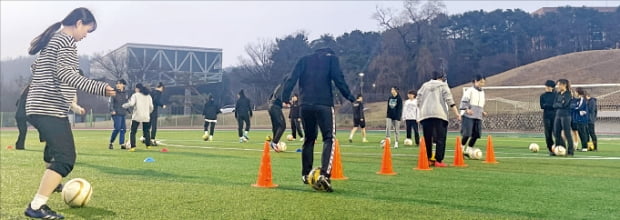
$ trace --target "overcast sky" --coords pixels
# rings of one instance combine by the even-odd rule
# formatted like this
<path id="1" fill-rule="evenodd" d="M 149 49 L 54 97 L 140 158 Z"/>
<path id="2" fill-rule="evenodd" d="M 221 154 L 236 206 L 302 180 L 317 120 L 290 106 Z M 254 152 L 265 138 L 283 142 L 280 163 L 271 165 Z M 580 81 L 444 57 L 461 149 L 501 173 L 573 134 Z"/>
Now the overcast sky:
<path id="1" fill-rule="evenodd" d="M 237 64 L 239 56 L 244 55 L 244 46 L 260 39 L 272 40 L 300 30 L 308 31 L 311 40 L 318 38 L 321 34 L 329 33 L 335 36 L 357 29 L 364 31 L 376 31 L 381 29 L 372 18 L 376 6 L 402 9 L 402 1 L 189 1 L 185 2 L 159 1 L 99 1 L 69 2 L 47 1 L 40 2 L 24 1 L 7 1 L 1 0 L 0 55 L 3 60 L 13 57 L 27 56 L 28 43 L 50 25 L 61 20 L 75 7 L 86 7 L 92 10 L 98 22 L 98 29 L 77 45 L 79 53 L 89 55 L 113 50 L 128 42 L 216 48 L 224 49 L 223 67 Z M 445 1 L 449 15 L 473 10 L 520 9 L 530 12 L 542 7 L 569 6 L 603 6 L 616 7 L 620 4 L 620 0 L 600 1 L 562 1 L 558 0 L 536 1 L 453 1 Z"/>

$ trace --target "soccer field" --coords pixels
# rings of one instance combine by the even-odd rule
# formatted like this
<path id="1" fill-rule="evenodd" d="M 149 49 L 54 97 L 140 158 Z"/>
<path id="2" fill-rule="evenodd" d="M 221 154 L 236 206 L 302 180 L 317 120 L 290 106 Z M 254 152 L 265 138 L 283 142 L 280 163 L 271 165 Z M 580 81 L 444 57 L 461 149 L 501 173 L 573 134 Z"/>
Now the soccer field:
<path id="1" fill-rule="evenodd" d="M 198 130 L 162 130 L 157 133 L 163 144 L 148 150 L 140 143 L 136 152 L 129 152 L 118 149 L 107 150 L 110 131 L 96 130 L 74 130 L 78 154 L 75 169 L 63 182 L 80 177 L 91 182 L 94 192 L 90 202 L 85 208 L 70 208 L 62 202 L 59 194 L 53 194 L 48 204 L 68 219 L 618 219 L 620 215 L 620 136 L 600 136 L 599 152 L 576 152 L 573 158 L 549 157 L 544 148 L 539 153 L 528 152 L 528 145 L 534 142 L 545 148 L 543 135 L 492 134 L 498 164 L 486 164 L 478 160 L 466 160 L 467 168 L 435 168 L 431 171 L 412 170 L 417 165 L 418 148 L 409 146 L 392 149 L 393 168 L 398 174 L 394 176 L 377 175 L 381 165 L 382 151 L 378 144 L 385 132 L 369 132 L 370 143 L 360 143 L 360 133 L 356 134 L 356 142 L 350 145 L 347 141 L 348 131 L 339 131 L 344 172 L 348 180 L 332 180 L 334 193 L 317 192 L 300 181 L 300 154 L 294 150 L 301 147 L 301 142 L 287 142 L 288 151 L 283 153 L 270 153 L 274 182 L 280 186 L 272 189 L 251 187 L 256 181 L 262 154 L 264 136 L 269 134 L 267 130 L 251 131 L 249 143 L 238 143 L 235 131 L 216 131 L 215 142 L 205 142 L 201 140 L 203 132 Z M 18 132 L 4 129 L 1 134 L 1 170 L 0 219 L 24 219 L 23 211 L 36 192 L 43 170 L 42 152 L 44 144 L 38 142 L 36 130 L 29 130 L 25 151 L 8 150 L 6 146 L 13 145 Z M 455 134 L 451 133 L 448 139 L 445 163 L 451 164 L 453 159 Z M 480 139 L 477 144 L 485 153 L 486 139 Z M 315 153 L 315 167 L 320 164 L 320 155 Z M 150 156 L 156 161 L 149 164 L 142 161 Z M 321 151 L 321 143 L 316 142 L 315 152 Z M 170 151 L 165 153 L 158 151 L 165 147 Z"/>

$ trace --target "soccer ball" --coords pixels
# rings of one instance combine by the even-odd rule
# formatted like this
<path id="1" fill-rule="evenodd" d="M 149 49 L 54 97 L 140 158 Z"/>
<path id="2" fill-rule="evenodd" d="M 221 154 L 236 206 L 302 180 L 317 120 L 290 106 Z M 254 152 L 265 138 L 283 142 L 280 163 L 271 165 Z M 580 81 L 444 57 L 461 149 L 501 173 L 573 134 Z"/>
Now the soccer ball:
<path id="1" fill-rule="evenodd" d="M 145 139 L 144 136 L 142 136 L 139 138 L 140 142 L 145 143 Z"/>
<path id="2" fill-rule="evenodd" d="M 404 141 L 404 145 L 408 146 L 412 146 L 413 145 L 413 141 L 410 139 L 405 139 Z"/>
<path id="3" fill-rule="evenodd" d="M 553 151 L 555 155 L 560 156 L 565 156 L 566 154 L 566 148 L 562 146 L 557 146 L 553 148 Z"/>
<path id="4" fill-rule="evenodd" d="M 202 137 L 202 138 L 204 141 L 208 141 L 210 137 L 210 135 L 208 134 L 204 134 Z"/>
<path id="5" fill-rule="evenodd" d="M 539 151 L 540 148 L 538 144 L 534 143 L 533 143 L 529 145 L 529 149 L 530 151 L 535 153 Z"/>
<path id="6" fill-rule="evenodd" d="M 483 155 L 482 151 L 478 148 L 474 148 L 469 154 L 470 158 L 477 160 L 481 159 Z"/>
<path id="7" fill-rule="evenodd" d="M 64 202 L 71 207 L 82 207 L 86 205 L 90 201 L 92 193 L 92 188 L 90 183 L 84 179 L 80 178 L 74 178 L 65 183 L 61 192 L 61 196 Z"/>
<path id="8" fill-rule="evenodd" d="M 248 139 L 244 137 L 240 137 L 239 141 L 240 143 L 244 143 L 248 142 Z"/>
<path id="9" fill-rule="evenodd" d="M 318 181 L 321 174 L 321 169 L 322 168 L 318 167 L 314 169 L 308 174 L 307 179 L 310 186 L 314 189 L 318 191 L 320 191 L 324 188 L 319 183 Z"/>
<path id="10" fill-rule="evenodd" d="M 595 150 L 595 145 L 594 147 L 593 141 L 592 143 L 591 141 L 587 143 L 587 147 L 588 151 L 592 151 Z"/>
<path id="11" fill-rule="evenodd" d="M 287 134 L 287 139 L 288 141 L 292 141 L 296 138 L 292 137 L 294 136 L 290 134 L 288 136 Z"/>
<path id="12" fill-rule="evenodd" d="M 280 142 L 276 145 L 278 145 L 278 148 L 280 152 L 282 152 L 286 151 L 287 147 L 285 142 Z"/>
<path id="13" fill-rule="evenodd" d="M 381 140 L 380 143 L 380 147 L 383 148 L 385 147 L 385 140 Z"/>

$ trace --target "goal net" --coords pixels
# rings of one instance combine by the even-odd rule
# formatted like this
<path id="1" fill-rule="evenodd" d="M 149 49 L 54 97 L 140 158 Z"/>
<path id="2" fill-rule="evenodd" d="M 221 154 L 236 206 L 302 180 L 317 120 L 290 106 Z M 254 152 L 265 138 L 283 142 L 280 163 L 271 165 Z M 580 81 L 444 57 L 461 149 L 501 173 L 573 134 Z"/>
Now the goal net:
<path id="1" fill-rule="evenodd" d="M 543 132 L 542 113 L 540 106 L 540 96 L 544 91 L 544 86 L 534 85 L 529 86 L 494 86 L 484 87 L 486 99 L 485 110 L 488 114 L 483 123 L 483 128 L 489 131 L 539 132 Z M 571 85 L 572 89 L 583 88 L 592 97 L 597 98 L 597 120 L 595 124 L 597 133 L 620 133 L 620 84 L 580 84 L 578 85 Z M 456 97 L 459 101 L 461 97 Z"/>

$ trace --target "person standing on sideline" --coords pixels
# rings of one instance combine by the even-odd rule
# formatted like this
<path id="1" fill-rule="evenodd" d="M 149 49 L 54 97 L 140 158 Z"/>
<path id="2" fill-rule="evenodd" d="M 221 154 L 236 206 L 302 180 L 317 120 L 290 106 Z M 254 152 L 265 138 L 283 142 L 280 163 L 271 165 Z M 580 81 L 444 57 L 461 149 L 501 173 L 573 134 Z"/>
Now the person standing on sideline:
<path id="1" fill-rule="evenodd" d="M 76 160 L 75 145 L 70 123 L 67 114 L 76 98 L 76 89 L 97 95 L 114 96 L 116 91 L 106 83 L 95 81 L 80 75 L 78 71 L 79 64 L 76 42 L 83 40 L 88 34 L 96 30 L 97 24 L 93 15 L 87 8 L 77 8 L 72 11 L 61 21 L 54 23 L 32 41 L 29 50 L 30 55 L 38 54 L 32 68 L 32 77 L 26 100 L 25 108 L 28 121 L 35 127 L 46 144 L 43 153 L 43 158 L 46 164 L 46 169 L 41 177 L 37 192 L 23 213 L 30 218 L 61 219 L 65 217 L 53 211 L 47 204 L 49 197 L 58 186 L 63 178 L 70 174 L 74 167 Z"/>
<path id="2" fill-rule="evenodd" d="M 162 82 L 159 82 L 156 88 L 152 91 L 151 92 L 151 96 L 154 108 L 149 117 L 150 117 L 150 123 L 151 129 L 150 131 L 151 143 L 153 146 L 157 146 L 156 136 L 157 132 L 158 124 L 158 111 L 159 107 L 166 108 L 166 106 L 162 101 L 162 94 L 165 88 L 165 87 Z"/>
<path id="3" fill-rule="evenodd" d="M 242 142 L 249 139 L 248 132 L 249 134 L 251 124 L 250 120 L 253 115 L 250 99 L 245 96 L 244 90 L 240 90 L 238 94 L 238 99 L 235 106 L 235 111 L 234 113 L 238 123 L 238 133 L 239 141 Z M 245 132 L 243 126 L 245 122 Z"/>
<path id="4" fill-rule="evenodd" d="M 361 94 L 360 93 L 357 97 L 356 101 L 352 103 L 353 111 L 353 124 L 354 124 L 349 136 L 349 143 L 352 143 L 353 136 L 359 127 L 361 129 L 362 137 L 362 142 L 364 143 L 368 142 L 366 138 L 365 120 L 364 111 L 363 98 Z"/>
<path id="5" fill-rule="evenodd" d="M 570 92 L 572 96 L 572 98 L 570 104 L 570 108 L 571 122 L 570 126 L 572 133 L 573 141 L 573 145 L 576 150 L 579 145 L 580 140 L 580 137 L 578 131 L 578 126 L 576 120 L 576 119 L 579 115 L 579 113 L 577 110 L 580 100 L 580 98 L 576 90 L 572 89 Z"/>
<path id="6" fill-rule="evenodd" d="M 447 165 L 443 162 L 445 151 L 448 122 L 448 108 L 450 108 L 456 116 L 459 121 L 462 119 L 457 109 L 452 95 L 447 83 L 445 83 L 446 77 L 444 74 L 434 71 L 432 80 L 424 83 L 418 92 L 418 103 L 420 110 L 419 120 L 422 125 L 424 138 L 425 140 L 427 156 L 430 162 L 432 157 L 432 150 L 433 142 L 436 143 L 436 147 L 435 162 L 431 164 L 436 167 L 446 167 Z"/>
<path id="7" fill-rule="evenodd" d="M 202 114 L 204 117 L 204 134 L 202 137 L 204 141 L 213 141 L 214 131 L 215 126 L 217 122 L 217 115 L 221 113 L 222 113 L 219 106 L 215 103 L 214 97 L 212 95 L 208 95 L 207 101 L 204 106 Z"/>
<path id="8" fill-rule="evenodd" d="M 131 147 L 129 150 L 130 152 L 134 152 L 136 147 L 136 135 L 138 126 L 142 123 L 143 135 L 145 139 L 146 148 L 149 149 L 151 148 L 150 129 L 150 115 L 154 109 L 153 103 L 151 98 L 149 89 L 144 86 L 140 83 L 137 83 L 134 90 L 136 92 L 129 98 L 128 102 L 122 105 L 123 108 L 132 108 L 132 120 L 130 130 L 130 143 Z"/>
<path id="9" fill-rule="evenodd" d="M 290 118 L 292 134 L 294 140 L 296 140 L 297 136 L 297 134 L 299 134 L 300 140 L 303 141 L 303 134 L 301 124 L 301 120 L 300 109 L 298 101 L 298 95 L 294 94 L 291 99 L 290 106 L 289 118 Z"/>
<path id="10" fill-rule="evenodd" d="M 485 100 L 485 93 L 481 86 L 485 86 L 486 79 L 481 75 L 476 75 L 472 81 L 473 82 L 473 86 L 469 88 L 464 92 L 460 103 L 460 107 L 462 119 L 461 128 L 461 134 L 462 138 L 461 143 L 462 149 L 465 156 L 469 157 L 469 152 L 472 152 L 477 139 L 481 138 L 482 118 L 488 114 L 484 110 Z"/>
<path id="11" fill-rule="evenodd" d="M 415 90 L 410 90 L 407 95 L 408 97 L 404 104 L 403 119 L 405 121 L 406 125 L 407 140 L 411 141 L 412 135 L 412 130 L 414 133 L 415 141 L 415 145 L 419 147 L 419 126 L 417 121 L 419 116 L 418 100 L 416 99 L 417 93 Z"/>
<path id="12" fill-rule="evenodd" d="M 17 109 L 15 115 L 15 120 L 17 125 L 18 131 L 18 138 L 15 145 L 15 150 L 25 150 L 25 140 L 27 133 L 28 128 L 26 111 L 25 106 L 28 93 L 29 84 L 23 88 L 21 95 L 17 101 L 16 104 Z"/>
<path id="13" fill-rule="evenodd" d="M 579 96 L 577 104 L 573 110 L 577 113 L 573 115 L 574 122 L 576 125 L 578 132 L 579 138 L 581 142 L 581 152 L 588 152 L 587 144 L 588 140 L 588 131 L 587 133 L 588 127 L 589 115 L 585 90 L 582 88 L 575 88 L 576 92 Z"/>
<path id="14" fill-rule="evenodd" d="M 387 105 L 386 126 L 386 137 L 390 139 L 390 130 L 393 129 L 395 135 L 394 148 L 398 148 L 399 135 L 400 125 L 400 121 L 402 117 L 402 113 L 403 103 L 399 93 L 399 88 L 395 86 L 391 88 L 391 95 L 388 99 Z M 389 147 L 391 146 L 386 146 Z"/>
<path id="15" fill-rule="evenodd" d="M 299 90 L 302 121 L 304 132 L 306 136 L 302 148 L 302 181 L 308 185 L 307 175 L 312 171 L 314 151 L 314 143 L 318 135 L 317 127 L 321 130 L 323 141 L 323 149 L 321 159 L 321 169 L 318 183 L 321 188 L 328 192 L 333 192 L 330 179 L 331 172 L 334 153 L 335 133 L 334 110 L 332 82 L 339 90 L 343 97 L 352 102 L 356 101 L 351 93 L 340 68 L 339 61 L 332 49 L 328 48 L 322 48 L 317 50 L 312 54 L 300 58 L 289 78 L 284 84 L 282 100 L 288 100 L 295 85 L 299 84 Z"/>
<path id="16" fill-rule="evenodd" d="M 554 91 L 556 84 L 553 80 L 547 80 L 545 83 L 545 93 L 541 94 L 540 99 L 540 106 L 543 111 L 543 122 L 545 138 L 548 151 L 550 155 L 554 155 L 552 148 L 554 146 L 553 133 L 553 129 L 555 117 L 555 109 L 553 108 L 553 104 L 555 100 L 556 93 Z"/>
<path id="17" fill-rule="evenodd" d="M 554 102 L 553 107 L 556 111 L 554 122 L 554 134 L 556 146 L 565 146 L 566 148 L 565 142 L 562 136 L 563 131 L 568 145 L 567 151 L 569 156 L 574 156 L 574 148 L 572 135 L 571 130 L 571 112 L 570 105 L 572 97 L 571 92 L 570 82 L 565 79 L 561 79 L 556 83 L 557 89 L 557 93 Z"/>
<path id="18" fill-rule="evenodd" d="M 268 136 L 267 139 L 270 143 L 270 147 L 276 152 L 281 152 L 279 144 L 281 137 L 286 129 L 286 123 L 282 109 L 282 98 L 283 84 L 279 84 L 274 90 L 269 100 L 269 107 L 268 111 L 270 118 L 272 126 L 272 136 Z M 296 93 L 290 101 L 298 101 L 295 99 Z M 283 83 L 287 81 L 289 77 L 284 77 Z M 294 103 L 290 103 L 291 107 L 292 112 Z M 291 121 L 292 125 L 295 122 Z"/>
<path id="19" fill-rule="evenodd" d="M 587 129 L 588 137 L 592 141 L 594 146 L 594 150 L 592 151 L 597 151 L 598 147 L 597 142 L 597 137 L 595 131 L 595 124 L 597 117 L 598 112 L 597 107 L 597 99 L 593 97 L 591 97 L 589 93 L 586 93 L 586 95 L 589 117 Z"/>
<path id="20" fill-rule="evenodd" d="M 119 79 L 116 83 L 116 96 L 110 98 L 110 102 L 109 104 L 113 122 L 114 129 L 111 135 L 109 145 L 109 149 L 113 149 L 113 144 L 115 140 L 117 135 L 119 136 L 119 143 L 121 149 L 126 149 L 125 143 L 126 123 L 126 118 L 127 110 L 121 106 L 128 101 L 128 95 L 125 89 L 127 82 L 123 79 Z"/>

